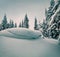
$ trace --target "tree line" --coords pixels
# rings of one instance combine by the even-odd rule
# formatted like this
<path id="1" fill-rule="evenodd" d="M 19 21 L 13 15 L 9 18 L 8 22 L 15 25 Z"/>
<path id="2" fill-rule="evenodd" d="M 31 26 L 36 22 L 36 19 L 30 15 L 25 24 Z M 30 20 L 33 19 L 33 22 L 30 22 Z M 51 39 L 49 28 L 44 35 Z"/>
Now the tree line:
<path id="1" fill-rule="evenodd" d="M 15 28 L 20 27 L 25 28 L 29 28 L 29 19 L 26 13 L 24 20 L 21 20 L 23 21 L 19 23 L 19 25 L 18 27 L 16 22 L 15 24 L 14 21 L 10 19 L 9 23 L 7 20 L 8 20 L 6 14 L 5 14 L 2 21 L 0 25 L 0 31 L 3 30 L 10 28 Z M 37 30 L 38 30 L 38 25 L 37 18 L 33 19 L 35 20 L 34 25 L 34 29 Z"/>

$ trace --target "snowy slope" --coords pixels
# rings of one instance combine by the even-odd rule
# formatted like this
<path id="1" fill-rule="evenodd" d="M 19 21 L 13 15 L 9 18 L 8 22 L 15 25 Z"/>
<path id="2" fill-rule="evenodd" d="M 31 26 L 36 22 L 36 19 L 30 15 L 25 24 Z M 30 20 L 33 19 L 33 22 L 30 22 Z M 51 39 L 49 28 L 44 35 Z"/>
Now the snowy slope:
<path id="1" fill-rule="evenodd" d="M 24 28 L 23 30 L 22 28 L 17 28 L 18 29 L 14 28 L 14 29 L 8 29 L 8 30 L 5 30 L 0 32 L 0 57 L 60 57 L 60 46 L 58 45 L 58 41 L 53 39 L 48 39 L 48 38 L 44 39 L 39 36 L 41 33 L 37 31 L 31 31 L 32 30 L 26 29 Z M 32 37 L 36 38 L 36 40 L 26 40 L 28 38 L 28 39 L 32 39 Z M 17 38 L 24 38 L 24 39 L 17 39 Z M 21 35 L 24 35 L 24 36 L 21 36 Z M 31 38 L 30 38 L 31 37 Z M 38 39 L 37 39 L 38 38 Z"/>
<path id="2" fill-rule="evenodd" d="M 1 36 L 0 37 L 0 57 L 60 57 L 60 48 L 57 43 L 57 40 L 49 39 L 42 39 L 30 40 L 18 39 L 12 38 Z"/>
<path id="3" fill-rule="evenodd" d="M 13 29 L 8 29 L 0 32 L 0 36 L 10 37 L 14 38 L 25 39 L 35 39 L 40 37 L 41 35 L 42 34 L 38 31 L 34 31 L 24 28 L 11 28 Z"/>

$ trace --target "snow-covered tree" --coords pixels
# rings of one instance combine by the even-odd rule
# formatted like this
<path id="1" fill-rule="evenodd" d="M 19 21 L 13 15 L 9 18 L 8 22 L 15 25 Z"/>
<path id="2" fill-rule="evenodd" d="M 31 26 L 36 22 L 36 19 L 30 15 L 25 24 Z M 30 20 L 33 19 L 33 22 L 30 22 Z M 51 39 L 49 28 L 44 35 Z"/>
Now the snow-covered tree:
<path id="1" fill-rule="evenodd" d="M 29 28 L 29 20 L 27 15 L 26 13 L 24 20 L 24 26 L 25 28 Z"/>
<path id="2" fill-rule="evenodd" d="M 60 5 L 60 0 L 58 0 L 57 1 Z"/>
<path id="3" fill-rule="evenodd" d="M 51 0 L 50 5 L 50 6 L 47 11 L 45 8 L 45 15 L 46 17 L 44 21 L 43 22 L 43 33 L 46 37 L 46 35 L 49 37 L 56 39 L 58 39 L 59 34 L 60 32 L 59 33 L 60 29 L 59 31 L 60 27 L 60 13 L 59 8 L 60 10 L 59 6 L 60 8 L 60 2 L 59 4 L 60 0 L 58 0 L 58 4 L 56 1 L 56 4 L 54 0 Z"/>
<path id="4" fill-rule="evenodd" d="M 43 34 L 46 38 L 48 35 L 47 31 L 48 27 L 48 23 L 47 25 L 46 20 L 43 20 L 42 28 L 43 30 Z"/>
<path id="5" fill-rule="evenodd" d="M 52 10 L 55 4 L 55 2 L 56 1 L 52 0 L 50 2 L 50 6 L 47 11 L 47 9 L 45 9 L 45 20 L 43 22 L 43 34 L 46 36 L 48 36 L 47 33 L 48 35 L 48 31 L 47 30 L 50 24 L 49 23 L 51 19 L 52 14 L 53 16 L 53 11 Z"/>
<path id="6" fill-rule="evenodd" d="M 52 21 L 51 22 L 50 28 L 51 32 L 49 33 L 51 33 L 51 37 L 55 39 L 58 39 L 59 38 L 60 30 L 60 9 L 55 15 Z"/>
<path id="7" fill-rule="evenodd" d="M 53 0 L 50 1 L 50 6 L 54 7 L 53 6 L 55 5 L 55 1 Z"/>
<path id="8" fill-rule="evenodd" d="M 6 29 L 7 27 L 7 18 L 5 13 L 3 20 L 2 21 L 2 25 L 3 29 Z"/>
<path id="9" fill-rule="evenodd" d="M 58 11 L 56 15 L 55 15 L 53 19 L 52 24 L 56 24 L 55 25 L 51 27 L 54 27 L 50 29 L 54 30 L 54 35 L 53 33 L 54 38 L 57 38 L 57 40 L 60 33 L 60 11 Z"/>
<path id="10" fill-rule="evenodd" d="M 37 21 L 37 18 L 35 16 L 34 28 L 36 31 L 38 27 Z"/>

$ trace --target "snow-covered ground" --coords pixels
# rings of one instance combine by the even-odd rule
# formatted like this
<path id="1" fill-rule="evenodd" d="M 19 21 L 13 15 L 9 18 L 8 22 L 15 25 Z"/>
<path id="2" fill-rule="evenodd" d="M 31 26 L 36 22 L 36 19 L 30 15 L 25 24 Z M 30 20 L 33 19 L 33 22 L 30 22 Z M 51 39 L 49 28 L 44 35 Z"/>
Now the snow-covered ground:
<path id="1" fill-rule="evenodd" d="M 14 28 L 10 29 L 4 30 L 0 32 L 0 36 L 8 37 L 21 39 L 35 39 L 41 37 L 41 32 L 35 30 L 34 32 L 34 30 L 30 30 L 25 28 Z"/>
<path id="2" fill-rule="evenodd" d="M 46 38 L 44 39 L 39 36 L 40 35 L 39 32 L 36 31 L 32 31 L 27 29 L 19 29 L 19 28 L 18 29 L 8 29 L 8 30 L 5 30 L 0 32 L 0 57 L 60 57 L 60 46 L 58 45 L 58 41 L 53 39 L 48 39 L 48 38 Z M 32 35 L 35 38 L 35 37 L 38 37 L 38 38 L 35 39 L 35 40 L 27 40 L 27 38 L 30 38 L 31 37 L 31 39 L 32 39 Z M 20 37 L 19 35 L 24 35 L 24 37 L 21 36 L 23 38 L 25 37 L 25 39 L 15 39 Z M 23 33 L 23 31 L 25 32 Z M 9 36 L 9 35 L 11 35 Z M 18 33 L 17 32 L 18 32 Z M 2 35 L 2 36 L 1 35 Z M 11 36 L 11 37 L 10 37 Z M 28 36 L 29 36 L 29 37 Z M 39 36 L 39 37 L 38 37 Z M 15 38 L 14 38 L 15 37 Z M 27 38 L 26 37 L 27 37 Z"/>

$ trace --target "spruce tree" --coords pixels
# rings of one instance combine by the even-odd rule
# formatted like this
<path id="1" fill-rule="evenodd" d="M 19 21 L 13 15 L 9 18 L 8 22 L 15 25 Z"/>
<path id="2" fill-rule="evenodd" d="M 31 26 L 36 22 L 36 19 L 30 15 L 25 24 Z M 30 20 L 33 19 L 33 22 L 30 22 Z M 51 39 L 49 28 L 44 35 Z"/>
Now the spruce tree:
<path id="1" fill-rule="evenodd" d="M 22 19 L 22 22 L 21 27 L 24 27 L 24 23 Z"/>
<path id="2" fill-rule="evenodd" d="M 56 15 L 54 17 L 52 21 L 51 28 L 50 27 L 51 32 L 49 33 L 51 33 L 51 37 L 55 39 L 58 39 L 60 32 L 60 11 L 58 11 Z"/>
<path id="3" fill-rule="evenodd" d="M 50 6 L 54 7 L 53 6 L 55 5 L 55 1 L 53 0 L 50 1 Z"/>
<path id="4" fill-rule="evenodd" d="M 14 23 L 10 18 L 9 28 L 13 28 L 14 27 Z"/>
<path id="5" fill-rule="evenodd" d="M 60 0 L 58 0 L 57 1 L 60 5 Z"/>
<path id="6" fill-rule="evenodd" d="M 14 27 L 14 23 L 13 20 L 11 26 L 12 24 L 12 29 Z"/>
<path id="7" fill-rule="evenodd" d="M 29 28 L 29 20 L 27 15 L 26 13 L 24 20 L 24 26 L 25 28 Z"/>
<path id="8" fill-rule="evenodd" d="M 14 27 L 16 28 L 17 27 L 17 23 L 15 23 Z"/>
<path id="9" fill-rule="evenodd" d="M 37 23 L 37 19 L 35 17 L 34 29 L 37 30 L 38 24 Z"/>
<path id="10" fill-rule="evenodd" d="M 22 26 L 20 21 L 19 27 L 23 27 Z"/>
<path id="11" fill-rule="evenodd" d="M 12 20 L 10 18 L 9 27 L 10 28 L 12 28 Z"/>
<path id="12" fill-rule="evenodd" d="M 5 13 L 3 20 L 2 21 L 2 25 L 3 29 L 6 29 L 7 27 L 7 18 Z"/>

